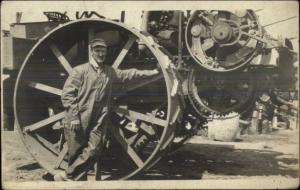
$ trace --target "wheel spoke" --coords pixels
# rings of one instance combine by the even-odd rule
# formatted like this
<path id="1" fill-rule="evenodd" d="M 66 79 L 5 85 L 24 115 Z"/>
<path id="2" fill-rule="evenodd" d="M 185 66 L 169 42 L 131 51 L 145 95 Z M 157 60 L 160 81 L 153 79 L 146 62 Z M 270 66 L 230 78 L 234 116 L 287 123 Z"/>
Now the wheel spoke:
<path id="1" fill-rule="evenodd" d="M 127 142 L 124 137 L 120 134 L 120 132 L 117 128 L 116 126 L 112 125 L 109 128 L 111 131 L 116 140 L 120 143 L 121 146 L 126 152 L 133 161 L 138 167 L 142 167 L 144 163 L 134 150 Z"/>
<path id="2" fill-rule="evenodd" d="M 28 85 L 29 86 L 36 89 L 46 92 L 60 96 L 61 96 L 62 92 L 62 90 L 60 89 L 55 88 L 44 84 L 32 81 L 28 81 L 27 83 Z"/>
<path id="3" fill-rule="evenodd" d="M 193 52 L 193 53 L 200 61 L 201 62 L 206 64 L 206 59 L 204 59 L 206 56 L 203 50 L 202 49 L 200 38 L 194 37 L 192 37 L 192 48 L 191 48 Z"/>
<path id="4" fill-rule="evenodd" d="M 126 116 L 128 118 L 133 121 L 140 120 L 150 123 L 158 125 L 164 127 L 168 125 L 167 121 L 162 119 L 157 118 L 151 115 L 148 115 L 138 112 L 126 109 L 126 108 L 119 107 L 114 110 L 117 114 L 121 114 Z"/>
<path id="5" fill-rule="evenodd" d="M 94 28 L 90 27 L 88 30 L 88 45 L 89 43 L 88 47 L 89 61 L 91 57 L 91 50 L 90 41 L 94 38 L 95 34 Z"/>
<path id="6" fill-rule="evenodd" d="M 59 155 L 55 164 L 54 169 L 58 169 L 60 166 L 68 151 L 68 148 L 67 143 L 64 143 L 63 147 L 60 153 L 59 154 Z"/>
<path id="7" fill-rule="evenodd" d="M 45 146 L 53 152 L 56 153 L 58 153 L 56 149 L 55 148 L 52 143 L 51 143 L 47 140 L 41 136 L 37 134 L 35 134 L 35 136 L 37 139 L 39 141 Z"/>
<path id="8" fill-rule="evenodd" d="M 129 36 L 129 39 L 128 40 L 119 54 L 112 66 L 114 68 L 118 68 L 121 63 L 127 54 L 129 50 L 132 46 L 136 39 L 134 36 Z"/>
<path id="9" fill-rule="evenodd" d="M 40 121 L 28 126 L 24 127 L 24 131 L 26 132 L 30 132 L 41 128 L 48 125 L 49 124 L 53 123 L 61 119 L 65 116 L 65 112 L 60 112 L 62 113 L 59 113 L 48 118 Z"/>
<path id="10" fill-rule="evenodd" d="M 205 52 L 213 47 L 214 47 L 215 43 L 213 40 L 213 39 L 210 38 L 203 41 L 205 42 L 202 44 L 202 48 L 204 52 Z"/>
<path id="11" fill-rule="evenodd" d="M 59 61 L 66 71 L 70 74 L 72 70 L 72 68 L 70 64 L 64 56 L 63 56 L 61 52 L 57 47 L 57 46 L 52 43 L 49 44 L 49 45 L 52 51 Z"/>

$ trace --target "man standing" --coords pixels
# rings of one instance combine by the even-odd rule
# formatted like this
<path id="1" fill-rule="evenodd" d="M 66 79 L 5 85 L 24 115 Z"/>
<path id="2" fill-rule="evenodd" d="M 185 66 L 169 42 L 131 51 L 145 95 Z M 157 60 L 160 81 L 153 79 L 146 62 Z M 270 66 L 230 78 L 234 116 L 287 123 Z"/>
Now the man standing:
<path id="1" fill-rule="evenodd" d="M 87 63 L 78 66 L 73 69 L 71 74 L 64 85 L 63 92 L 61 98 L 63 106 L 66 108 L 66 114 L 64 122 L 64 128 L 65 136 L 68 146 L 68 167 L 65 171 L 54 176 L 54 180 L 58 181 L 67 180 L 87 180 L 87 173 L 95 163 L 101 153 L 102 145 L 102 132 L 103 128 L 107 123 L 108 115 L 111 108 L 111 103 L 112 83 L 116 81 L 121 82 L 125 82 L 134 78 L 152 76 L 160 73 L 157 69 L 150 71 L 141 71 L 134 69 L 123 70 L 115 69 L 109 66 L 103 64 L 107 53 L 107 46 L 105 41 L 100 38 L 95 38 L 90 42 L 91 60 Z"/>

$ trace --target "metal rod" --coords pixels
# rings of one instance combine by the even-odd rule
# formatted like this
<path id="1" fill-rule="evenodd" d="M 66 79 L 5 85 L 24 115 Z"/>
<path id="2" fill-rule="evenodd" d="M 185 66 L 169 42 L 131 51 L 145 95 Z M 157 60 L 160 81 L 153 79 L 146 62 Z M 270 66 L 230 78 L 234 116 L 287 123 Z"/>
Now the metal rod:
<path id="1" fill-rule="evenodd" d="M 292 17 L 291 17 L 278 21 L 265 25 L 262 27 L 267 27 L 278 23 L 286 21 L 292 19 L 296 18 L 298 17 L 294 16 Z"/>
<path id="2" fill-rule="evenodd" d="M 182 15 L 183 17 L 182 13 L 183 15 L 182 11 L 179 11 L 179 18 L 178 33 L 178 67 L 179 69 L 182 68 Z"/>
<path id="3" fill-rule="evenodd" d="M 254 12 L 259 12 L 263 10 L 264 9 L 256 9 L 258 10 L 254 10 Z"/>

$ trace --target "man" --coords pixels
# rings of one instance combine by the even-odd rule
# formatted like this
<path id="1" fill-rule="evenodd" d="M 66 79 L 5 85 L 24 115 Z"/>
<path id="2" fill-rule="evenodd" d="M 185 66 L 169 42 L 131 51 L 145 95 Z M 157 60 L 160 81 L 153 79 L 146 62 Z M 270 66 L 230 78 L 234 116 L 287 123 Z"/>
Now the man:
<path id="1" fill-rule="evenodd" d="M 135 78 L 151 76 L 155 75 L 159 73 L 157 69 L 150 71 L 141 71 L 134 69 L 123 70 L 115 69 L 109 66 L 103 64 L 107 53 L 107 46 L 105 41 L 100 38 L 96 38 L 90 42 L 91 60 L 87 63 L 78 66 L 73 69 L 71 74 L 64 85 L 63 92 L 61 98 L 63 105 L 66 109 L 66 114 L 64 122 L 64 128 L 65 136 L 68 146 L 68 167 L 66 171 L 55 175 L 54 180 L 87 180 L 87 174 L 98 158 L 101 152 L 103 142 L 102 141 L 102 132 L 103 128 L 107 123 L 108 115 L 110 111 L 111 103 L 112 83 L 117 81 L 122 83 Z"/>

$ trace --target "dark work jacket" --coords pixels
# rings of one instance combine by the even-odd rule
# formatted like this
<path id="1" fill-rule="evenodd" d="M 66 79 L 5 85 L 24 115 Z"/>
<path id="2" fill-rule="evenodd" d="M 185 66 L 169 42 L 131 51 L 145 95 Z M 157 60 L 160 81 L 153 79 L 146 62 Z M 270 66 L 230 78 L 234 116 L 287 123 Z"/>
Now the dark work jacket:
<path id="1" fill-rule="evenodd" d="M 71 121 L 75 120 L 79 120 L 84 131 L 91 123 L 101 123 L 103 119 L 109 112 L 111 108 L 111 102 L 112 86 L 114 82 L 123 83 L 132 79 L 140 77 L 151 76 L 155 74 L 150 71 L 141 71 L 136 69 L 132 69 L 124 70 L 114 69 L 108 66 L 103 66 L 101 74 L 97 73 L 96 69 L 89 63 L 84 64 L 80 65 L 73 68 L 72 72 L 66 81 L 63 90 L 61 98 L 63 106 L 66 108 L 66 113 L 64 123 L 65 127 L 69 126 Z"/>

